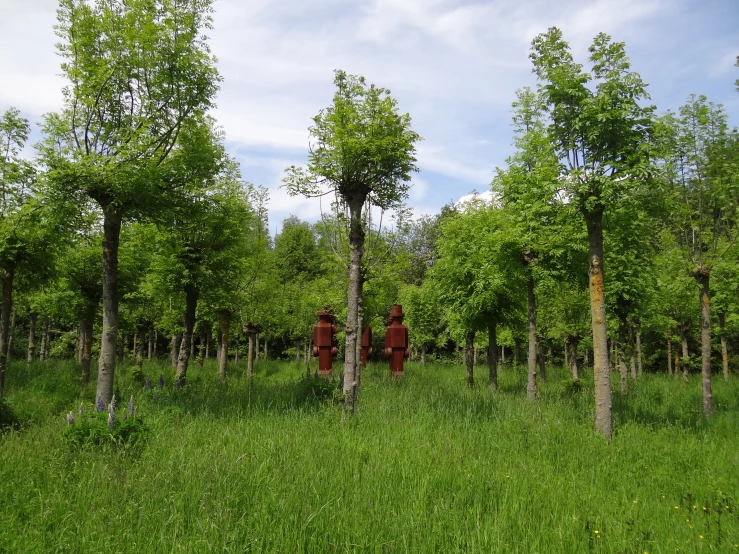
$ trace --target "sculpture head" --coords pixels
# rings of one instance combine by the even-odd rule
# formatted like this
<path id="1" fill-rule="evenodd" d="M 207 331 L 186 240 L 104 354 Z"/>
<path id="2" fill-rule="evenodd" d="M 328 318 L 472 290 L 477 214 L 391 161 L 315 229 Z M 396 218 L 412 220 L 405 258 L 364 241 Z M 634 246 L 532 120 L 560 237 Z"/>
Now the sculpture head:
<path id="1" fill-rule="evenodd" d="M 398 323 L 402 323 L 404 316 L 402 310 L 402 306 L 397 304 L 392 306 L 389 318 L 388 319 L 388 323 L 392 323 L 393 321 L 397 321 Z"/>

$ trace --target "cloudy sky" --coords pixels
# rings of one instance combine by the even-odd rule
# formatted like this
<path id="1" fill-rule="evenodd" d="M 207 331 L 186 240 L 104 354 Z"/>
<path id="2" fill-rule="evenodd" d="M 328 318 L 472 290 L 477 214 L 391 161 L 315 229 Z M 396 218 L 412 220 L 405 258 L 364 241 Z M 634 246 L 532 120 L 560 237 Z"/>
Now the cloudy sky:
<path id="1" fill-rule="evenodd" d="M 659 111 L 678 108 L 692 92 L 724 105 L 733 125 L 739 125 L 739 94 L 733 85 L 739 74 L 734 64 L 739 51 L 739 0 L 307 0 L 216 0 L 211 44 L 223 79 L 216 116 L 226 132 L 228 150 L 241 162 L 244 179 L 270 189 L 270 226 L 273 233 L 290 213 L 314 221 L 320 214 L 319 201 L 288 197 L 279 187 L 285 166 L 306 162 L 310 118 L 331 102 L 333 70 L 339 68 L 390 89 L 401 110 L 411 113 L 414 128 L 424 139 L 418 149 L 419 174 L 414 179 L 409 201 L 416 214 L 431 213 L 473 191 L 487 191 L 495 169 L 511 154 L 510 106 L 517 88 L 536 84 L 528 57 L 531 38 L 551 26 L 560 26 L 578 61 L 586 65 L 587 47 L 598 32 L 604 31 L 625 44 L 634 69 L 640 72 Z M 55 0 L 0 0 L 0 110 L 14 105 L 36 123 L 43 113 L 59 109 L 63 84 L 54 47 Z"/>

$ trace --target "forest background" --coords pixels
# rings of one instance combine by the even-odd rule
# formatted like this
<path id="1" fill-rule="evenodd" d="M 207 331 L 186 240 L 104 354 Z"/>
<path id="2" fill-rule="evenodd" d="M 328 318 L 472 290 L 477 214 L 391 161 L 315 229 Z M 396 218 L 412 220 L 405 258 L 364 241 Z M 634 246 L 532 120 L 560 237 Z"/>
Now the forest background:
<path id="1" fill-rule="evenodd" d="M 361 383 L 355 343 L 364 325 L 382 330 L 392 304 L 402 303 L 410 331 L 410 356 L 422 367 L 431 362 L 465 363 L 467 386 L 476 388 L 475 366 L 487 364 L 486 394 L 500 393 L 499 372 L 525 364 L 526 398 L 537 401 L 552 371 L 570 395 L 587 389 L 597 431 L 609 441 L 613 438 L 613 403 L 622 408 L 645 374 L 699 386 L 702 418 L 689 420 L 698 427 L 714 416 L 713 377 L 730 382 L 739 362 L 739 136 L 722 106 L 692 93 L 675 112 L 652 106 L 647 83 L 632 68 L 625 44 L 599 32 L 584 57 L 572 55 L 566 35 L 556 26 L 535 36 L 528 51 L 536 85 L 517 90 L 513 108 L 514 151 L 491 178 L 491 195 L 446 205 L 438 213 L 414 218 L 407 202 L 421 138 L 391 91 L 337 69 L 333 103 L 315 106 L 307 164 L 287 167 L 283 181 L 287 194 L 322 197 L 326 208 L 318 222 L 289 217 L 274 237 L 269 230 L 267 189 L 246 182 L 212 110 L 222 79 L 207 39 L 214 9 L 208 2 L 84 2 L 61 0 L 56 29 L 65 82 L 62 109 L 45 115 L 32 157 L 27 148 L 33 127 L 20 111 L 9 106 L 0 119 L 0 138 L 3 145 L 1 242 L 0 393 L 19 387 L 39 361 L 74 360 L 83 396 L 92 395 L 99 413 L 108 411 L 107 428 L 137 431 L 132 399 L 123 427 L 115 408 L 121 385 L 151 390 L 154 380 L 189 390 L 188 376 L 216 357 L 219 383 L 250 381 L 260 360 L 295 360 L 311 384 L 312 328 L 319 310 L 328 305 L 337 315 L 344 362 L 342 403 L 353 412 Z M 325 394 L 329 383 L 307 385 L 313 394 Z M 11 427 L 18 423 L 4 402 L 3 416 Z M 374 352 L 383 352 L 382 332 L 375 332 Z M 617 372 L 619 385 L 613 400 L 611 372 Z M 567 366 L 566 381 L 556 368 Z"/>

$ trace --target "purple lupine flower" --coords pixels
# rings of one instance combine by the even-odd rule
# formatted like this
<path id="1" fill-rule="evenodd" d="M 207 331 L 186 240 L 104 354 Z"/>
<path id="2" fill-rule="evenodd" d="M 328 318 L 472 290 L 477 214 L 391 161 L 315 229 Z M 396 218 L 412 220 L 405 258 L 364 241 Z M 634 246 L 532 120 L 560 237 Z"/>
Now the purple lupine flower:
<path id="1" fill-rule="evenodd" d="M 81 416 L 82 416 L 83 412 L 83 403 L 81 403 L 78 409 L 78 415 Z"/>
<path id="2" fill-rule="evenodd" d="M 109 410 L 112 410 L 114 414 L 117 406 L 116 400 L 116 396 L 114 394 L 109 405 Z"/>
<path id="3" fill-rule="evenodd" d="M 162 374 L 160 373 L 158 384 L 159 384 L 159 388 L 160 390 L 164 388 L 164 379 Z"/>
<path id="4" fill-rule="evenodd" d="M 144 387 L 143 386 L 144 390 L 150 390 L 152 387 L 152 383 L 151 378 L 147 377 Z"/>
<path id="5" fill-rule="evenodd" d="M 105 406 L 103 401 L 101 397 L 99 396 L 98 395 L 96 402 L 96 411 L 98 412 L 102 412 L 105 410 Z"/>
<path id="6" fill-rule="evenodd" d="M 128 403 L 127 408 L 129 414 L 133 419 L 135 410 L 134 401 L 134 397 L 132 394 Z"/>
<path id="7" fill-rule="evenodd" d="M 108 420 L 108 428 L 113 430 L 115 421 L 115 416 L 113 411 L 109 411 Z"/>
<path id="8" fill-rule="evenodd" d="M 73 425 L 75 422 L 72 411 L 70 411 L 66 416 L 66 420 L 69 425 Z"/>

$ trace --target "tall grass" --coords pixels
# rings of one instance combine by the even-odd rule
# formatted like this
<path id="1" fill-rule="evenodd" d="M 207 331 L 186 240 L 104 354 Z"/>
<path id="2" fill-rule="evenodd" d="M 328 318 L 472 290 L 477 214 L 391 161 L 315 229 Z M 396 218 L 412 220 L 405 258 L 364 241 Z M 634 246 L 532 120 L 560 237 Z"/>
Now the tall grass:
<path id="1" fill-rule="evenodd" d="M 155 383 L 160 372 L 165 375 L 165 390 L 144 392 L 130 377 L 130 367 L 119 370 L 120 396 L 136 395 L 139 412 L 151 430 L 146 446 L 133 450 L 70 447 L 64 436 L 64 414 L 83 402 L 88 410 L 94 399 L 94 383 L 80 391 L 74 363 L 14 364 L 8 370 L 8 401 L 24 424 L 20 431 L 8 431 L 0 437 L 0 552 L 520 552 L 559 553 L 588 552 L 739 552 L 739 384 L 714 380 L 715 418 L 703 420 L 698 375 L 687 383 L 661 375 L 647 375 L 632 385 L 628 397 L 614 392 L 615 436 L 609 445 L 592 430 L 592 377 L 586 376 L 579 392 L 560 370 L 551 370 L 536 403 L 525 400 L 525 369 L 506 369 L 500 374 L 501 391 L 493 394 L 485 385 L 484 368 L 480 368 L 477 388 L 467 388 L 462 366 L 410 364 L 403 378 L 391 379 L 382 365 L 371 365 L 364 373 L 356 415 L 347 417 L 333 400 L 330 384 L 304 379 L 297 364 L 258 361 L 254 378 L 248 381 L 241 366 L 231 371 L 227 384 L 219 385 L 215 363 L 190 369 L 186 388 L 173 388 L 171 368 L 152 362 L 144 371 Z"/>

